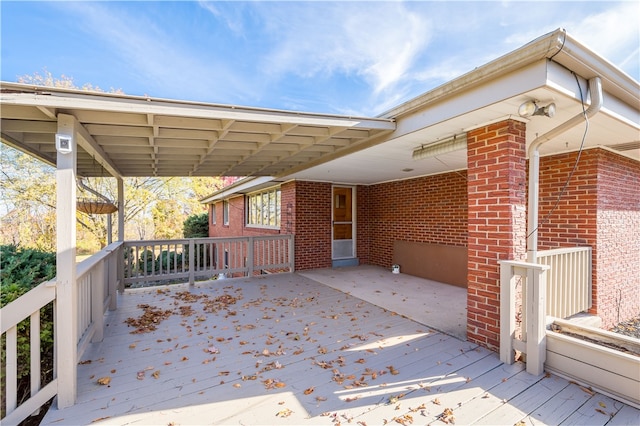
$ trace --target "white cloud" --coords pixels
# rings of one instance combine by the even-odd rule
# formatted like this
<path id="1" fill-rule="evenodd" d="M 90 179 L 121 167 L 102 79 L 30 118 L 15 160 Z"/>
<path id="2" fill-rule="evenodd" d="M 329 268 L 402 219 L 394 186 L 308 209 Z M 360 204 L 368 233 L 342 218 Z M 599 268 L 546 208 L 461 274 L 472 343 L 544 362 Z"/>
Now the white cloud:
<path id="1" fill-rule="evenodd" d="M 640 44 L 640 31 L 638 25 L 638 18 L 640 14 L 640 3 L 636 1 L 614 4 L 607 10 L 603 12 L 586 16 L 581 22 L 576 22 L 571 32 L 577 39 L 599 54 L 620 66 L 630 65 L 634 60 L 636 71 L 640 62 L 639 50 Z"/>
<path id="2" fill-rule="evenodd" d="M 268 55 L 264 60 L 265 66 L 273 76 L 282 76 L 288 73 L 308 77 L 338 73 L 363 77 L 376 93 L 389 89 L 402 79 L 414 63 L 416 57 L 430 40 L 428 19 L 409 11 L 400 3 L 350 3 L 323 3 L 285 4 L 279 9 L 269 4 L 260 8 L 267 31 L 274 43 Z"/>

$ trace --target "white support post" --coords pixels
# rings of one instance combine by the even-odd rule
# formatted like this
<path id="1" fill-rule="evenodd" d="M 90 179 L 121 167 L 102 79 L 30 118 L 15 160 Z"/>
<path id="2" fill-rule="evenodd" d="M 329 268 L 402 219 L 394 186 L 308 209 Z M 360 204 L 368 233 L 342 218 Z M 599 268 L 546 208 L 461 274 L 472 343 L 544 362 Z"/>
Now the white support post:
<path id="1" fill-rule="evenodd" d="M 70 136 L 70 153 L 57 153 L 56 187 L 57 197 L 56 211 L 57 221 L 57 255 L 56 259 L 57 271 L 57 298 L 55 318 L 55 334 L 57 377 L 58 381 L 57 404 L 60 409 L 74 405 L 77 394 L 77 319 L 78 312 L 77 301 L 76 266 L 76 168 L 77 162 L 76 123 L 74 117 L 66 114 L 58 114 L 58 134 Z"/>
<path id="2" fill-rule="evenodd" d="M 500 360 L 504 363 L 510 365 L 515 362 L 515 354 L 513 344 L 513 340 L 515 337 L 516 324 L 515 317 L 513 310 L 515 306 L 515 292 L 513 287 L 514 269 L 514 264 L 507 262 L 500 262 L 500 356 Z"/>
<path id="3" fill-rule="evenodd" d="M 122 178 L 117 178 L 117 187 L 118 217 L 118 241 L 123 242 L 125 237 L 124 210 L 124 183 Z M 124 292 L 124 252 L 120 250 L 120 254 L 117 260 L 117 271 L 118 289 L 120 292 Z"/>
<path id="4" fill-rule="evenodd" d="M 526 356 L 526 369 L 528 373 L 538 376 L 544 372 L 544 364 L 546 357 L 546 272 L 550 267 L 546 265 L 517 261 L 499 261 L 500 267 L 500 328 L 500 360 L 507 364 L 512 364 L 515 360 L 515 349 L 524 352 Z M 515 281 L 517 277 L 521 277 L 526 281 L 522 284 L 527 294 L 523 294 L 523 299 L 527 301 L 523 306 L 523 316 L 526 315 L 527 320 L 523 334 L 524 341 L 515 337 Z"/>
<path id="5" fill-rule="evenodd" d="M 124 241 L 124 232 L 125 227 L 124 220 L 124 183 L 122 178 L 117 178 L 117 190 L 118 224 L 118 241 Z"/>
<path id="6" fill-rule="evenodd" d="M 541 268 L 532 268 L 527 271 L 527 301 L 526 310 L 528 315 L 526 348 L 527 358 L 527 372 L 537 376 L 543 374 L 546 357 L 546 278 L 545 271 L 550 267 L 546 265 L 537 265 Z"/>

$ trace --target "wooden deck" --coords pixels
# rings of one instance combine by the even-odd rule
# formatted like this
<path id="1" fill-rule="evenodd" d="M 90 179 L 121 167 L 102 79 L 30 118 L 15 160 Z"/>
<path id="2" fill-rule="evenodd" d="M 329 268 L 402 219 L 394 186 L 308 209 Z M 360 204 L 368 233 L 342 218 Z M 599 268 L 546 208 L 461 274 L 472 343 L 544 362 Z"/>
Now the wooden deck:
<path id="1" fill-rule="evenodd" d="M 262 424 L 330 425 L 429 424 L 537 424 L 616 425 L 640 423 L 640 411 L 553 375 L 535 377 L 525 372 L 522 364 L 503 365 L 496 354 L 423 325 L 403 316 L 297 274 L 282 274 L 249 279 L 225 279 L 191 287 L 182 285 L 127 292 L 119 297 L 119 310 L 109 313 L 104 340 L 89 347 L 78 368 L 79 393 L 77 405 L 63 410 L 50 409 L 42 424 L 145 424 L 172 425 L 201 424 L 257 425 Z M 142 318 L 144 309 L 157 311 L 147 317 L 155 321 L 156 330 L 137 334 L 124 321 Z"/>

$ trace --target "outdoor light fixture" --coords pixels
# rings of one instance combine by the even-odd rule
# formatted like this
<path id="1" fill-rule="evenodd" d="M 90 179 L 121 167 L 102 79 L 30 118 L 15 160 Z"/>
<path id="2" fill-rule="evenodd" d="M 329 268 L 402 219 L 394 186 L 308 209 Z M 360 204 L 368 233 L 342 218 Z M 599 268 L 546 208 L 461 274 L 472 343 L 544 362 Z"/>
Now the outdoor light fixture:
<path id="1" fill-rule="evenodd" d="M 436 156 L 464 149 L 466 149 L 467 143 L 466 133 L 457 135 L 443 140 L 423 145 L 421 147 L 414 149 L 412 156 L 413 160 L 417 160 Z"/>
<path id="2" fill-rule="evenodd" d="M 56 134 L 55 137 L 56 149 L 59 153 L 64 154 L 70 154 L 73 150 L 72 140 L 72 136 L 68 135 L 60 134 Z"/>
<path id="3" fill-rule="evenodd" d="M 519 115 L 523 117 L 538 116 L 542 116 L 553 117 L 555 113 L 555 104 L 551 103 L 544 107 L 539 107 L 535 101 L 525 101 L 519 108 L 518 111 Z"/>

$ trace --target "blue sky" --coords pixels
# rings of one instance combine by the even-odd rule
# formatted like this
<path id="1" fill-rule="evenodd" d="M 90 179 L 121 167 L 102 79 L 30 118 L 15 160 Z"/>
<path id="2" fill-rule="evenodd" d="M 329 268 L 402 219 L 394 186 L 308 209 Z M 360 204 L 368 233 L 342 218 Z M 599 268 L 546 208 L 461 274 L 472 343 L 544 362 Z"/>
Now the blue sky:
<path id="1" fill-rule="evenodd" d="M 1 80 L 16 81 L 19 76 L 49 71 L 56 77 L 65 74 L 79 86 L 90 83 L 103 89 L 120 89 L 126 94 L 292 110 L 374 116 L 511 51 L 556 28 L 565 28 L 572 36 L 635 78 L 640 80 L 640 2 L 580 2 L 572 1 L 538 2 L 507 1 L 479 2 L 446 1 L 380 2 L 187 2 L 114 2 L 17 2 L 1 1 Z"/>

